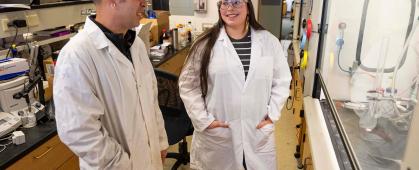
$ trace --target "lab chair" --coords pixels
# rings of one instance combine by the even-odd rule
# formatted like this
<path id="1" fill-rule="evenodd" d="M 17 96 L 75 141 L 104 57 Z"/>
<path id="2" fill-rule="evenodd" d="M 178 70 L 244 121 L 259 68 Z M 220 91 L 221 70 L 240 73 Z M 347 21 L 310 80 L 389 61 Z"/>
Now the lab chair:
<path id="1" fill-rule="evenodd" d="M 182 164 L 186 165 L 190 159 L 187 146 L 186 136 L 192 135 L 193 131 L 193 126 L 190 119 L 187 114 L 186 110 L 182 101 L 179 94 L 178 83 L 178 76 L 173 74 L 156 68 L 154 71 L 157 79 L 158 93 L 158 98 L 159 104 L 165 123 L 165 128 L 167 133 L 169 145 L 173 145 L 178 143 L 178 153 L 168 153 L 166 158 L 173 158 L 177 160 L 175 164 L 173 165 L 172 170 L 175 170 Z"/>

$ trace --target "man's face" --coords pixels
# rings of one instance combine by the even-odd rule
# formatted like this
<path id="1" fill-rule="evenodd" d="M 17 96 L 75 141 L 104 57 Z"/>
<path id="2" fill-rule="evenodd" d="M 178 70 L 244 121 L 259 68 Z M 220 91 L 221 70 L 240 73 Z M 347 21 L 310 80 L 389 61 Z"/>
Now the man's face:
<path id="1" fill-rule="evenodd" d="M 121 0 L 118 10 L 119 18 L 124 27 L 128 28 L 132 28 L 138 26 L 142 15 L 143 15 L 145 6 L 147 5 L 146 0 Z"/>

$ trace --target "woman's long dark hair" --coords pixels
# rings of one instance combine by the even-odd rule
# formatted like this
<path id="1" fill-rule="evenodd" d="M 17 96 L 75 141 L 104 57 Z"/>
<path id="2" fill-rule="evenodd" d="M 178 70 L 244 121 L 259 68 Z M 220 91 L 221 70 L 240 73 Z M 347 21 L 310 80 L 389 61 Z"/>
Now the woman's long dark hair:
<path id="1" fill-rule="evenodd" d="M 220 8 L 221 4 L 221 0 L 217 3 L 218 9 L 219 19 L 215 25 L 211 28 L 205 32 L 195 41 L 190 50 L 188 55 L 187 60 L 191 60 L 194 56 L 194 54 L 199 54 L 203 56 L 197 56 L 202 58 L 201 62 L 200 77 L 200 82 L 202 94 L 202 97 L 205 98 L 207 94 L 208 86 L 208 66 L 210 62 L 211 57 L 211 53 L 216 41 L 218 38 L 220 31 L 224 24 L 224 23 L 221 17 Z M 265 30 L 256 20 L 254 9 L 252 2 L 252 0 L 247 0 L 248 18 L 249 25 L 256 30 Z M 198 52 L 197 49 L 201 44 L 206 42 L 204 50 L 202 52 Z"/>

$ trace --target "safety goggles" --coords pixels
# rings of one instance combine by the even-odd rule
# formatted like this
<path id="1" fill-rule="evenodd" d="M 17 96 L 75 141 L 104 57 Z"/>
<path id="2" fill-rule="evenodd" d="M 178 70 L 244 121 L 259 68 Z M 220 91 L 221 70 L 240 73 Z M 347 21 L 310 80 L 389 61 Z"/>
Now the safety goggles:
<path id="1" fill-rule="evenodd" d="M 247 4 L 247 0 L 223 0 L 225 1 L 220 1 L 218 2 L 221 10 L 227 10 L 230 6 L 233 9 L 238 9 L 242 7 L 246 2 Z"/>

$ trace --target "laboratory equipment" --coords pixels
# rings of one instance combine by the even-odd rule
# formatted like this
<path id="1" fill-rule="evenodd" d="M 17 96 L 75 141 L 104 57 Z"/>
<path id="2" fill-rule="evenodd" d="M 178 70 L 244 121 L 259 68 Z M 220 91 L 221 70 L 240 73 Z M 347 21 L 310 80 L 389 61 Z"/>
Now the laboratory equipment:
<path id="1" fill-rule="evenodd" d="M 45 116 L 44 110 L 43 112 L 44 107 L 41 103 L 31 101 L 31 97 L 33 88 L 40 82 L 42 81 L 41 77 L 42 76 L 38 75 L 31 80 L 30 78 L 28 83 L 24 84 L 24 88 L 20 91 L 14 94 L 13 95 L 13 99 L 18 100 L 22 100 L 20 99 L 24 98 L 27 105 L 27 106 L 22 109 L 18 110 L 14 110 L 20 117 L 21 115 L 23 127 L 28 128 L 30 128 L 36 126 L 37 117 L 41 117 Z"/>
<path id="2" fill-rule="evenodd" d="M 342 65 L 341 64 L 341 53 L 344 43 L 344 33 L 346 28 L 346 24 L 345 22 L 341 22 L 338 27 L 339 29 L 339 33 L 336 39 L 336 44 L 337 64 L 340 70 L 347 73 L 352 74 L 353 74 L 352 69 L 350 66 L 348 69 L 344 69 Z"/>
<path id="3" fill-rule="evenodd" d="M 18 145 L 22 144 L 26 142 L 24 133 L 21 131 L 16 131 L 12 133 L 12 140 L 13 144 Z"/>
<path id="4" fill-rule="evenodd" d="M 28 82 L 28 78 L 27 76 L 23 76 L 12 80 L 0 83 L 0 109 L 4 112 L 8 112 L 25 108 L 27 105 L 24 99 L 19 100 L 13 99 L 13 95 L 19 92 L 24 89 L 24 87 L 27 80 Z M 29 96 L 32 100 L 34 98 L 32 94 Z"/>
<path id="5" fill-rule="evenodd" d="M 37 120 L 44 116 L 44 107 L 40 102 L 35 101 L 33 93 L 33 83 L 28 83 L 28 76 L 23 76 L 11 80 L 0 83 L 0 108 L 3 112 L 7 112 L 11 113 L 16 116 L 22 117 L 22 123 L 24 127 L 29 128 L 35 126 Z"/>
<path id="6" fill-rule="evenodd" d="M 308 51 L 318 51 L 316 63 L 308 62 L 309 67 L 313 67 L 317 69 L 315 74 L 306 72 L 305 80 L 314 79 L 314 83 L 310 85 L 311 81 L 306 81 L 306 86 L 313 86 L 313 91 L 308 92 L 321 103 L 328 103 L 320 107 L 323 114 L 331 113 L 333 119 L 324 118 L 329 127 L 330 137 L 335 146 L 335 157 L 340 159 L 339 169 L 370 169 L 393 170 L 401 168 L 401 163 L 406 159 L 404 155 L 407 150 L 406 146 L 409 135 L 417 136 L 419 134 L 409 133 L 414 125 L 411 119 L 417 115 L 417 96 L 419 71 L 416 64 L 419 60 L 419 56 L 414 49 L 418 42 L 419 31 L 418 26 L 417 0 L 404 0 L 395 2 L 388 0 L 378 1 L 372 0 L 358 1 L 326 1 L 322 4 L 315 5 L 313 11 L 317 11 L 316 6 L 320 7 L 321 14 L 325 14 L 319 27 L 328 29 L 319 29 L 319 38 L 311 39 Z M 316 103 L 305 103 L 303 105 L 319 105 Z M 305 112 L 313 112 L 312 109 Z"/>
<path id="7" fill-rule="evenodd" d="M 2 0 L 2 4 L 24 4 L 28 5 L 32 3 L 33 0 Z"/>
<path id="8" fill-rule="evenodd" d="M 22 126 L 25 128 L 30 128 L 36 126 L 38 118 L 43 116 L 44 115 L 40 116 L 38 115 L 43 114 L 44 108 L 44 106 L 38 102 L 33 102 L 30 107 L 27 107 L 17 110 L 9 112 L 14 115 L 18 116 L 21 118 Z"/>
<path id="9" fill-rule="evenodd" d="M 47 4 L 54 3 L 58 3 L 62 1 L 67 1 L 65 0 L 2 0 L 2 3 L 9 4 L 16 4 L 37 5 Z"/>
<path id="10" fill-rule="evenodd" d="M 175 50 L 179 50 L 180 46 L 179 48 L 179 40 L 178 29 L 176 28 L 175 27 L 172 31 L 172 41 L 173 49 Z"/>
<path id="11" fill-rule="evenodd" d="M 0 112 L 0 137 L 1 137 L 9 133 L 14 131 L 16 129 L 21 125 L 21 121 L 20 117 L 17 116 L 10 113 L 2 112 Z"/>
<path id="12" fill-rule="evenodd" d="M 6 58 L 1 60 L 0 61 L 0 80 L 5 80 L 13 78 L 24 74 L 28 72 L 29 70 L 29 66 L 27 60 L 22 58 Z"/>
<path id="13" fill-rule="evenodd" d="M 311 19 L 307 19 L 307 28 L 306 29 L 307 39 L 310 39 L 312 34 L 313 25 L 312 24 L 312 20 Z"/>

